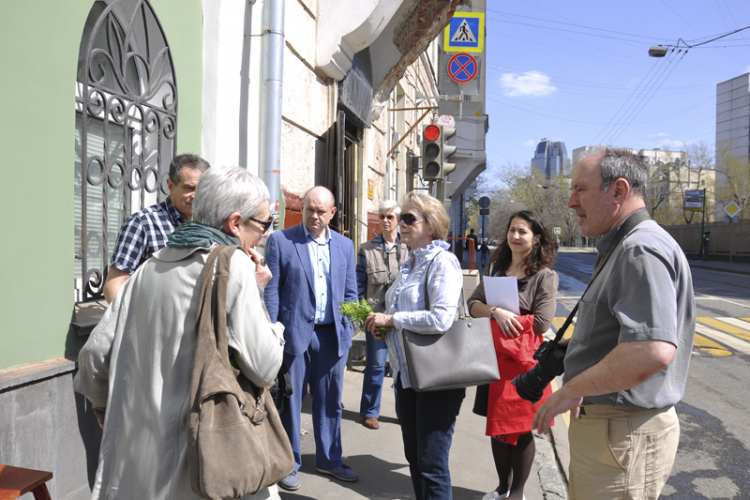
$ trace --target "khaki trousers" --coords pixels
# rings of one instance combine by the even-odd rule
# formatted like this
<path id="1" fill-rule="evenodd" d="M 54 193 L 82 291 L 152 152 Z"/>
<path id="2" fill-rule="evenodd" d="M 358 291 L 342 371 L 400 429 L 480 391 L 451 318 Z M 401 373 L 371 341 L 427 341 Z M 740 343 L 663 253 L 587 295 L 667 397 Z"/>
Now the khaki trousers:
<path id="1" fill-rule="evenodd" d="M 665 408 L 648 410 L 631 408 L 621 408 L 602 405 L 584 405 L 580 421 L 571 420 L 569 431 L 570 451 L 571 456 L 569 476 L 569 498 L 573 500 L 657 499 L 670 474 L 678 446 L 680 432 L 679 421 L 673 406 Z"/>

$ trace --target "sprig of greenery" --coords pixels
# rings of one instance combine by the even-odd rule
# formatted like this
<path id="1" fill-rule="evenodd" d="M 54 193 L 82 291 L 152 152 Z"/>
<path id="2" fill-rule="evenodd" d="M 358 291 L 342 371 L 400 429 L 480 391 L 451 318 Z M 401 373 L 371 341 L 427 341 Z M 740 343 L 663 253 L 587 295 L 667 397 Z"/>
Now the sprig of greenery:
<path id="1" fill-rule="evenodd" d="M 357 324 L 360 329 L 363 329 L 364 322 L 368 315 L 374 312 L 372 308 L 365 298 L 363 298 L 358 301 L 344 301 L 339 304 L 338 310 L 341 314 L 350 319 L 353 323 Z M 388 329 L 387 327 L 379 327 L 376 329 L 380 334 L 387 333 Z"/>

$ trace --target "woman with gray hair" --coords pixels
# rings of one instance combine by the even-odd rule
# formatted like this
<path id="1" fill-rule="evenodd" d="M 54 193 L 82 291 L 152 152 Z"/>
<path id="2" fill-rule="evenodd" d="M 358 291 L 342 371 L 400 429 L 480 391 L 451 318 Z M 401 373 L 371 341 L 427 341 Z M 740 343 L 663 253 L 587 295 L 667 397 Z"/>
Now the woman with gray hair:
<path id="1" fill-rule="evenodd" d="M 411 477 L 417 500 L 451 500 L 452 492 L 449 464 L 449 454 L 456 421 L 465 393 L 464 388 L 429 392 L 417 392 L 412 387 L 404 350 L 402 329 L 425 335 L 440 335 L 448 330 L 456 319 L 463 281 L 462 271 L 455 255 L 449 251 L 449 245 L 446 241 L 450 220 L 442 202 L 428 195 L 412 191 L 405 196 L 400 222 L 402 240 L 413 250 L 411 257 L 401 268 L 399 277 L 386 293 L 387 313 L 371 313 L 365 321 L 365 328 L 374 335 L 378 327 L 389 327 L 391 332 L 385 334 L 391 364 L 395 372 L 396 409 L 401 426 L 405 455 L 410 467 Z M 429 309 L 427 303 L 426 290 L 429 295 Z"/>
<path id="2" fill-rule="evenodd" d="M 258 177 L 239 167 L 210 169 L 201 176 L 193 204 L 193 221 L 181 225 L 171 236 L 167 245 L 139 268 L 123 286 L 79 354 L 79 369 L 74 382 L 75 390 L 90 400 L 103 428 L 101 451 L 91 499 L 108 498 L 187 499 L 200 498 L 191 490 L 187 458 L 187 421 L 201 277 L 208 254 L 217 245 L 240 245 L 231 260 L 226 299 L 227 340 L 235 365 L 257 387 L 266 387 L 273 382 L 281 365 L 283 353 L 283 325 L 268 321 L 261 293 L 272 275 L 254 248 L 271 225 L 268 189 Z M 260 499 L 280 498 L 275 485 L 245 498 Z"/>
<path id="3" fill-rule="evenodd" d="M 385 292 L 400 275 L 399 271 L 402 263 L 406 261 L 408 254 L 408 247 L 402 243 L 398 230 L 398 217 L 401 211 L 399 204 L 394 200 L 384 200 L 379 207 L 379 219 L 382 232 L 371 240 L 361 245 L 358 255 L 356 270 L 358 297 L 366 300 L 375 312 L 385 312 Z M 363 426 L 372 429 L 379 429 L 378 421 L 381 399 L 382 386 L 384 381 L 387 350 L 385 341 L 374 337 L 370 332 L 366 332 L 366 365 L 364 373 L 360 410 Z"/>

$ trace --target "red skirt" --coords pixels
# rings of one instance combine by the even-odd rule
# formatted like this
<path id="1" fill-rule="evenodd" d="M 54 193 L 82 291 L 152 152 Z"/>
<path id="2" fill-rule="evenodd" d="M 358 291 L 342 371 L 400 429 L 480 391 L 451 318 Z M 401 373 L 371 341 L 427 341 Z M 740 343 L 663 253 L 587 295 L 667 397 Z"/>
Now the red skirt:
<path id="1" fill-rule="evenodd" d="M 517 436 L 508 436 L 507 442 L 514 444 L 518 435 L 530 432 L 532 423 L 537 407 L 548 399 L 552 392 L 550 385 L 545 388 L 541 401 L 534 407 L 530 402 L 520 398 L 511 381 L 518 375 L 526 372 L 536 365 L 537 361 L 533 359 L 533 355 L 543 340 L 542 335 L 536 335 L 533 331 L 534 315 L 525 315 L 518 318 L 523 328 L 521 335 L 515 338 L 507 338 L 502 334 L 499 326 L 495 320 L 491 322 L 501 380 L 490 384 L 486 428 L 486 436 L 497 436 L 513 434 Z"/>

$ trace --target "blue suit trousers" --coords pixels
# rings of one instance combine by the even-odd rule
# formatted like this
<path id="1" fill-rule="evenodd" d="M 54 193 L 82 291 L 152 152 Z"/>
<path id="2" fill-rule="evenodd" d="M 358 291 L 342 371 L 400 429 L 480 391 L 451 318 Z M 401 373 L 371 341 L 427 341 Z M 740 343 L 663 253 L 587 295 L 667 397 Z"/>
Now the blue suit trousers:
<path id="1" fill-rule="evenodd" d="M 284 363 L 291 378 L 293 393 L 290 397 L 288 409 L 280 416 L 292 446 L 295 462 L 295 471 L 299 470 L 301 463 L 300 440 L 302 399 L 306 393 L 308 382 L 312 401 L 312 411 L 313 429 L 316 448 L 316 467 L 323 469 L 332 469 L 342 465 L 341 425 L 342 410 L 341 404 L 346 356 L 338 356 L 338 343 L 335 325 L 316 325 L 307 351 L 299 357 L 284 353 Z"/>

